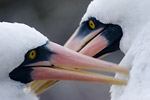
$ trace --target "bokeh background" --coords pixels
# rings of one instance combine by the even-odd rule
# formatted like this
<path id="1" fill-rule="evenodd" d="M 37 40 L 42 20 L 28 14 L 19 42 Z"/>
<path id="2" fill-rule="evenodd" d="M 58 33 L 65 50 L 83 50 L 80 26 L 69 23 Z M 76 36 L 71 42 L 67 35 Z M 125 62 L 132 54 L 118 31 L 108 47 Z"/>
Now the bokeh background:
<path id="1" fill-rule="evenodd" d="M 23 23 L 35 28 L 50 39 L 52 41 L 60 44 L 63 45 L 75 30 L 77 28 L 82 17 L 85 12 L 88 5 L 91 1 L 92 0 L 0 0 L 0 21 L 14 22 Z M 110 87 L 111 86 L 97 83 L 95 83 L 75 82 L 61 81 L 54 86 L 46 92 L 40 95 L 39 98 L 42 100 L 110 100 L 110 96 L 109 89 Z M 122 53 L 118 51 L 104 58 L 104 60 L 110 61 L 112 62 L 119 63 L 123 55 Z M 102 73 L 104 74 L 113 75 L 115 74 L 108 73 Z"/>

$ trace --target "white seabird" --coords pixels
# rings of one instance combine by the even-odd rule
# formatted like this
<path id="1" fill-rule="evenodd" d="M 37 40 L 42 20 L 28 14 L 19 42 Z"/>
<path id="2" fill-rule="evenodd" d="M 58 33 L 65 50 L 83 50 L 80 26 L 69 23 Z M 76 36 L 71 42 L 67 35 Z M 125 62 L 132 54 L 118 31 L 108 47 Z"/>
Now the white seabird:
<path id="1" fill-rule="evenodd" d="M 1 22 L 0 25 L 0 48 L 1 46 L 0 53 L 0 100 L 38 100 L 37 96 L 29 89 L 26 88 L 26 84 L 33 81 L 34 80 L 70 80 L 79 81 L 100 82 L 110 84 L 126 84 L 126 82 L 122 80 L 113 78 L 108 76 L 88 72 L 75 69 L 70 69 L 72 68 L 87 69 L 92 69 L 94 67 L 95 70 L 102 70 L 110 72 L 118 72 L 126 74 L 128 73 L 128 70 L 119 67 L 115 64 L 109 63 L 104 61 L 100 61 L 93 58 L 87 56 L 81 55 L 68 49 L 62 47 L 50 41 L 44 36 L 39 32 L 32 28 L 24 24 L 13 23 Z M 66 68 L 68 67 L 72 67 L 70 68 Z"/>
<path id="2" fill-rule="evenodd" d="M 128 78 L 129 77 L 118 74 L 116 74 L 116 78 L 120 78 L 123 79 L 128 80 L 128 82 L 127 86 L 112 86 L 111 91 L 111 100 L 149 100 L 150 98 L 150 79 L 149 75 L 150 71 L 150 59 L 149 61 L 150 53 L 150 46 L 149 48 L 150 42 L 150 1 L 148 0 L 97 0 L 93 0 L 89 5 L 86 12 L 81 21 L 78 29 L 77 30 L 67 43 L 67 47 L 74 50 L 84 54 L 98 58 L 98 57 L 116 50 L 121 49 L 121 50 L 125 55 L 125 56 L 120 63 L 120 66 L 130 69 L 130 76 L 129 80 Z"/>

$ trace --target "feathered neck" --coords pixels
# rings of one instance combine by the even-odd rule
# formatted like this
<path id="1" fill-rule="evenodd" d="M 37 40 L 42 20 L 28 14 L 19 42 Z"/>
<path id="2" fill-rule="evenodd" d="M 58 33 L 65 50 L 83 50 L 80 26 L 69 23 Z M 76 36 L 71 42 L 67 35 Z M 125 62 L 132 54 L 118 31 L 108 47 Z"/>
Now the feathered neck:
<path id="1" fill-rule="evenodd" d="M 125 54 L 125 56 L 122 61 L 121 60 L 120 66 L 123 66 L 129 69 L 130 69 L 130 76 L 129 80 L 126 76 L 124 76 L 117 74 L 116 77 L 119 78 L 128 80 L 128 85 L 126 86 L 112 86 L 111 91 L 111 100 L 149 100 L 150 98 L 150 94 L 149 96 L 150 90 L 150 79 L 149 75 L 150 71 L 150 59 L 149 61 L 150 53 L 150 46 L 149 48 L 150 42 L 150 37 L 149 32 L 150 34 L 149 26 L 150 28 L 150 24 L 149 22 L 144 25 L 144 26 L 140 28 L 139 32 L 135 39 L 134 38 L 132 44 Z"/>
<path id="2" fill-rule="evenodd" d="M 27 90 L 25 84 L 24 84 L 17 82 L 14 81 L 10 79 L 6 79 L 0 82 L 0 91 L 1 89 L 0 94 L 0 100 L 38 100 L 37 96 L 33 93 Z"/>

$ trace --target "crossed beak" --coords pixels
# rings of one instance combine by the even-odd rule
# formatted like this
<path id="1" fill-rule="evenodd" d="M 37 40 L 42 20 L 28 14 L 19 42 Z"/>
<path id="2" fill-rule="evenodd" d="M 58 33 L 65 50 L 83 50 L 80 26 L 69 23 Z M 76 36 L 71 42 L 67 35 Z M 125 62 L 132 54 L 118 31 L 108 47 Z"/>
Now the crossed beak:
<path id="1" fill-rule="evenodd" d="M 77 81 L 96 82 L 114 85 L 127 85 L 126 81 L 108 76 L 102 75 L 101 74 L 84 71 L 82 69 L 94 70 L 112 72 L 123 73 L 121 74 L 129 75 L 129 71 L 126 69 L 115 64 L 108 62 L 92 58 L 87 56 L 93 56 L 97 58 L 102 58 L 104 53 L 105 54 L 109 52 L 109 50 L 104 51 L 107 47 L 109 49 L 108 47 L 109 45 L 111 50 L 113 45 L 114 46 L 116 47 L 117 46 L 113 44 L 119 43 L 118 42 L 121 36 L 119 35 L 114 37 L 114 39 L 110 39 L 108 42 L 109 38 L 108 33 L 114 34 L 116 31 L 120 33 L 120 29 L 117 27 L 112 26 L 108 27 L 108 25 L 106 30 L 106 27 L 100 27 L 100 28 L 96 30 L 91 32 L 89 35 L 83 36 L 80 37 L 79 33 L 79 29 L 77 29 L 70 39 L 69 39 L 65 45 L 65 47 L 70 48 L 68 49 L 64 48 L 56 44 L 52 43 L 50 43 L 47 47 L 54 53 L 50 56 L 50 60 L 46 63 L 52 65 L 54 65 L 46 68 L 41 67 L 35 68 L 32 74 L 32 77 L 36 80 L 49 80 L 47 81 L 36 81 L 28 85 L 36 92 L 34 93 L 39 94 L 45 91 L 59 80 L 68 80 Z M 34 65 L 38 67 L 38 63 Z M 80 53 L 72 52 L 77 51 Z M 74 50 L 70 51 L 69 49 Z M 49 65 L 44 65 L 47 66 Z"/>
<path id="2" fill-rule="evenodd" d="M 91 57 L 86 56 L 73 51 L 63 47 L 57 44 L 50 42 L 45 46 L 49 49 L 49 51 L 52 53 L 48 56 L 50 57 L 48 61 L 43 61 L 35 63 L 28 65 L 28 67 L 32 67 L 33 69 L 33 71 L 31 73 L 32 79 L 35 80 L 68 80 L 79 81 L 98 82 L 109 84 L 126 84 L 125 82 L 120 80 L 116 79 L 106 76 L 90 72 L 78 70 L 80 69 L 97 70 L 111 72 L 116 72 L 126 74 L 128 74 L 128 70 L 120 67 L 118 65 L 111 63 L 103 61 L 98 60 Z"/>
<path id="3" fill-rule="evenodd" d="M 107 84 L 126 85 L 126 81 L 120 79 L 116 79 L 112 77 L 86 71 L 83 71 L 80 69 L 96 70 L 110 72 L 115 72 L 122 73 L 128 75 L 129 73 L 127 69 L 119 67 L 118 65 L 100 60 L 89 57 L 85 55 L 80 54 L 69 49 L 63 47 L 57 44 L 50 42 L 46 45 L 47 49 L 52 53 L 49 56 L 49 60 L 47 61 L 43 61 L 35 63 L 28 65 L 28 67 L 32 67 L 33 68 L 33 72 L 32 70 L 31 75 L 32 79 L 37 81 L 40 80 L 51 80 L 49 85 L 51 85 L 55 83 L 57 81 L 51 81 L 54 80 L 65 80 L 78 81 L 93 82 L 97 82 Z M 30 85 L 32 88 L 35 83 L 31 85 Z"/>

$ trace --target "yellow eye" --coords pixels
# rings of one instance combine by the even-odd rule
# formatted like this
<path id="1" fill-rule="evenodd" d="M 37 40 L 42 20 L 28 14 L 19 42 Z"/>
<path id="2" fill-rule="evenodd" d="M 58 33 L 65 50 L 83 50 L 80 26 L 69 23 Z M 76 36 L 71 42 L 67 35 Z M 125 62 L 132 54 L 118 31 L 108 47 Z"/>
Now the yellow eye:
<path id="1" fill-rule="evenodd" d="M 89 26 L 91 29 L 95 29 L 95 25 L 93 21 L 91 20 L 89 20 Z"/>
<path id="2" fill-rule="evenodd" d="M 34 59 L 36 56 L 36 52 L 37 51 L 33 50 L 29 53 L 29 58 L 32 59 Z"/>

